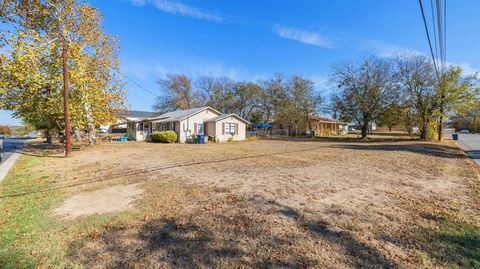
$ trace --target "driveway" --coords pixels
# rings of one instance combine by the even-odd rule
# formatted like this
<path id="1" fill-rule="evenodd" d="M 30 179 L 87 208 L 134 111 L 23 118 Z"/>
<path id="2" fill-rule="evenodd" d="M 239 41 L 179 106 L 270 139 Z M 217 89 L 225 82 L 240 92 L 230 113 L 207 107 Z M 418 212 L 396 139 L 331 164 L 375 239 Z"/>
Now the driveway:
<path id="1" fill-rule="evenodd" d="M 0 164 L 0 182 L 4 179 L 10 169 L 13 165 L 17 159 L 24 145 L 28 140 L 29 139 L 21 138 L 9 138 L 4 140 L 4 146 L 3 159 L 1 163 Z"/>
<path id="2" fill-rule="evenodd" d="M 480 165 L 480 134 L 459 134 L 459 139 L 458 141 L 463 150 L 473 159 Z"/>

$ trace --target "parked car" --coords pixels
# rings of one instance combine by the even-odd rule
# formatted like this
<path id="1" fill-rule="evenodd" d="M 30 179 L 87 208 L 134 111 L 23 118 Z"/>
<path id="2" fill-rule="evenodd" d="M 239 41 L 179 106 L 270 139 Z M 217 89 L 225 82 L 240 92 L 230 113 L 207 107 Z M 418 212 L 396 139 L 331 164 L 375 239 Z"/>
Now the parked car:
<path id="1" fill-rule="evenodd" d="M 468 129 L 462 129 L 462 131 L 461 129 L 459 133 L 462 134 L 469 134 L 470 133 Z"/>
<path id="2" fill-rule="evenodd" d="M 1 163 L 3 159 L 4 143 L 3 144 L 4 140 L 2 139 L 0 139 L 0 163 Z"/>
<path id="3" fill-rule="evenodd" d="M 1 132 L 0 133 L 0 139 L 5 139 L 6 135 L 5 137 L 5 133 Z"/>

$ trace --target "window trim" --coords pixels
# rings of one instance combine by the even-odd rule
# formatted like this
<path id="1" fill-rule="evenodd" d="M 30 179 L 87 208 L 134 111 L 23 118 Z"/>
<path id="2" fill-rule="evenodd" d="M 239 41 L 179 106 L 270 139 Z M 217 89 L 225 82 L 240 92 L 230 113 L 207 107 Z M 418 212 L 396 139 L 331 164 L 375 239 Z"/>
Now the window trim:
<path id="1" fill-rule="evenodd" d="M 238 135 L 236 132 L 238 123 L 234 122 L 225 122 L 225 135 L 229 135 L 233 136 Z M 232 129 L 233 127 L 233 131 Z"/>

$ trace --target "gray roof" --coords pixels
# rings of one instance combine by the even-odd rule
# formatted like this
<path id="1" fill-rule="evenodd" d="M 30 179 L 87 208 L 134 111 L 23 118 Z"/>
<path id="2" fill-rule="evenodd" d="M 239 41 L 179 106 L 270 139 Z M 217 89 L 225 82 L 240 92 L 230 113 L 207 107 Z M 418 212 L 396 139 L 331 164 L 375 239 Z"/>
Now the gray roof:
<path id="1" fill-rule="evenodd" d="M 206 120 L 206 122 L 214 122 L 230 117 L 235 117 L 240 120 L 248 124 L 251 124 L 248 121 L 233 113 L 229 114 L 226 114 L 222 115 Z"/>
<path id="2" fill-rule="evenodd" d="M 141 119 L 153 117 L 157 116 L 161 113 L 155 112 L 142 111 L 130 110 L 124 110 L 126 111 L 121 111 L 116 113 L 116 116 L 119 118 L 134 118 Z"/>
<path id="3" fill-rule="evenodd" d="M 202 107 L 183 110 L 179 110 L 165 113 L 148 119 L 151 121 L 163 122 L 180 121 L 186 118 L 201 112 L 207 109 L 210 109 L 215 112 L 219 114 L 222 114 L 210 107 L 206 106 L 207 107 Z"/>

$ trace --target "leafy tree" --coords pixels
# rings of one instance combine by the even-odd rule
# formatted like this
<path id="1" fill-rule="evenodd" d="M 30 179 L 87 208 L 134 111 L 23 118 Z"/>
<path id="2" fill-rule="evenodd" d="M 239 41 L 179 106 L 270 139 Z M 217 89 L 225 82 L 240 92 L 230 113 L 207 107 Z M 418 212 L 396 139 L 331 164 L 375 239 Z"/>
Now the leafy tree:
<path id="1" fill-rule="evenodd" d="M 420 138 L 424 140 L 433 138 L 437 134 L 441 139 L 441 131 L 435 130 L 434 126 L 439 126 L 443 116 L 453 113 L 463 113 L 468 110 L 473 108 L 478 102 L 476 98 L 477 92 L 473 77 L 463 77 L 461 67 L 450 66 L 440 77 L 440 79 L 436 76 L 432 62 L 425 56 L 415 56 L 400 56 L 395 59 L 396 66 L 395 77 L 401 90 L 403 105 L 410 108 L 410 110 L 415 116 L 420 128 Z"/>
<path id="2" fill-rule="evenodd" d="M 3 3 L 9 12 L 0 13 L 2 20 L 8 22 L 13 30 L 13 36 L 3 38 L 7 49 L 2 51 L 0 68 L 6 72 L 1 76 L 4 81 L 0 86 L 0 99 L 3 100 L 2 107 L 11 110 L 26 123 L 39 128 L 64 130 L 66 137 L 71 133 L 70 122 L 77 128 L 87 128 L 90 143 L 95 143 L 94 126 L 114 121 L 114 112 L 122 108 L 124 95 L 120 82 L 112 73 L 111 68 L 118 68 L 118 54 L 116 40 L 102 31 L 100 11 L 80 0 L 53 1 L 15 1 L 9 0 Z M 66 140 L 66 155 L 70 150 L 69 138 Z M 71 122 L 63 111 L 71 110 Z M 62 94 L 62 88 L 69 91 L 68 95 Z M 60 123 L 59 117 L 64 118 L 64 123 Z"/>
<path id="3" fill-rule="evenodd" d="M 13 134 L 13 130 L 10 126 L 6 125 L 0 125 L 0 132 L 7 135 L 11 135 Z"/>
<path id="4" fill-rule="evenodd" d="M 349 63 L 336 66 L 332 75 L 332 80 L 337 86 L 340 92 L 332 97 L 333 103 L 333 109 L 337 112 L 339 117 L 344 121 L 355 121 L 362 125 L 362 139 L 367 136 L 368 127 L 371 122 L 377 120 L 381 113 L 397 98 L 397 92 L 392 79 L 392 71 L 390 63 L 386 60 L 372 56 L 360 60 L 362 61 L 358 64 Z"/>
<path id="5" fill-rule="evenodd" d="M 264 107 L 267 111 L 267 115 L 271 115 L 277 124 L 293 129 L 293 134 L 298 135 L 298 126 L 308 126 L 308 119 L 309 115 L 317 111 L 322 100 L 319 95 L 315 91 L 313 82 L 300 76 L 294 76 L 289 79 L 277 74 L 272 80 L 265 82 L 264 95 Z"/>
<path id="6" fill-rule="evenodd" d="M 250 82 L 238 82 L 235 86 L 234 103 L 234 107 L 233 112 L 237 114 L 246 119 L 252 120 L 256 123 L 260 121 L 260 111 L 262 103 L 263 93 L 262 88 L 258 84 Z M 254 118 L 257 117 L 257 119 Z"/>
<path id="7" fill-rule="evenodd" d="M 292 124 L 294 125 L 295 129 L 295 135 L 298 131 L 297 129 L 300 124 L 306 126 L 311 133 L 311 128 L 308 123 L 309 116 L 317 112 L 319 107 L 322 102 L 321 96 L 315 91 L 313 82 L 300 76 L 293 76 L 291 80 L 290 91 L 293 104 L 293 109 L 292 113 L 294 117 Z"/>
<path id="8" fill-rule="evenodd" d="M 406 106 L 410 106 L 418 121 L 420 130 L 420 139 L 425 140 L 428 138 L 429 128 L 435 116 L 434 114 L 438 107 L 436 80 L 434 69 L 432 64 L 426 56 L 416 55 L 418 56 L 406 57 L 400 57 L 396 58 L 396 78 L 399 82 L 398 84 L 402 92 L 403 101 Z"/>
<path id="9" fill-rule="evenodd" d="M 386 126 L 388 127 L 390 132 L 392 131 L 392 128 L 401 125 L 402 122 L 403 112 L 404 109 L 396 103 L 392 103 L 382 111 L 378 118 L 377 123 L 380 126 Z"/>

